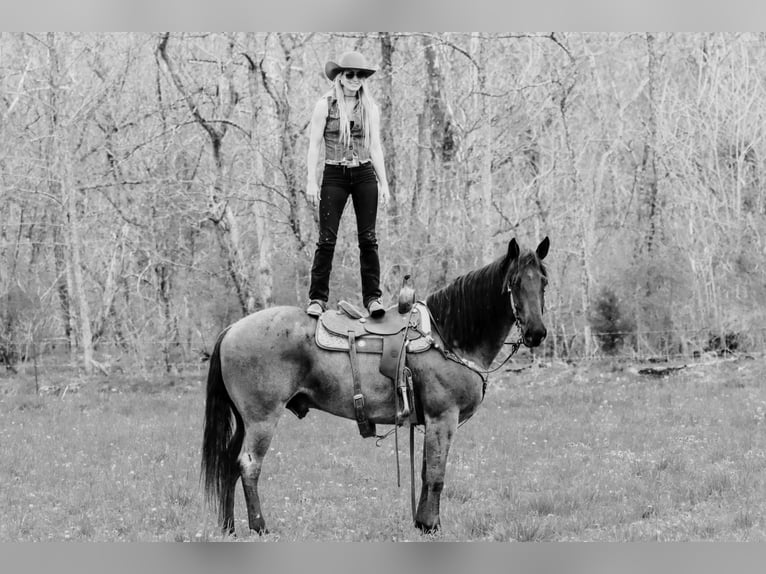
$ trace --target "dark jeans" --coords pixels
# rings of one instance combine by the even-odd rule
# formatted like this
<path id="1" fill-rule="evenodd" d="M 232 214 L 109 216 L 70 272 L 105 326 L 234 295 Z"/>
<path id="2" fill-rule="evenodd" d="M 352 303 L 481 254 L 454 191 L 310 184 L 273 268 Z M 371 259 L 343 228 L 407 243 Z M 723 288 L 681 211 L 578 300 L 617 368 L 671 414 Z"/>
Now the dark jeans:
<path id="1" fill-rule="evenodd" d="M 319 212 L 319 235 L 312 268 L 309 298 L 327 302 L 329 295 L 329 280 L 340 221 L 349 196 L 351 196 L 356 217 L 363 302 L 366 308 L 370 300 L 381 297 L 379 285 L 380 277 L 380 267 L 376 234 L 376 222 L 378 199 L 378 189 L 376 176 L 371 163 L 355 167 L 325 165 L 320 195 Z"/>

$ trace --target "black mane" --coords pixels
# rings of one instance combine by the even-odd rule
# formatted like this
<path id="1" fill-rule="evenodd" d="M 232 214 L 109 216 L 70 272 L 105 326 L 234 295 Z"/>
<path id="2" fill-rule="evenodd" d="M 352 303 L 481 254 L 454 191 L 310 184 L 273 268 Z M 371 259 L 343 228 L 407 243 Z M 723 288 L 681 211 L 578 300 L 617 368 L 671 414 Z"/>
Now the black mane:
<path id="1" fill-rule="evenodd" d="M 425 301 L 438 327 L 439 332 L 445 344 L 450 348 L 455 347 L 471 352 L 483 342 L 504 337 L 513 320 L 513 315 L 505 289 L 508 273 L 508 260 L 504 256 L 483 267 L 461 276 L 445 287 L 429 295 Z"/>
<path id="2" fill-rule="evenodd" d="M 497 344 L 504 340 L 515 319 L 506 286 L 512 281 L 515 274 L 531 265 L 538 266 L 543 276 L 547 275 L 546 269 L 533 251 L 525 251 L 512 263 L 506 255 L 483 267 L 460 276 L 447 286 L 429 295 L 425 301 L 438 327 L 438 331 L 444 342 L 450 348 L 456 347 L 470 353 L 486 343 Z"/>

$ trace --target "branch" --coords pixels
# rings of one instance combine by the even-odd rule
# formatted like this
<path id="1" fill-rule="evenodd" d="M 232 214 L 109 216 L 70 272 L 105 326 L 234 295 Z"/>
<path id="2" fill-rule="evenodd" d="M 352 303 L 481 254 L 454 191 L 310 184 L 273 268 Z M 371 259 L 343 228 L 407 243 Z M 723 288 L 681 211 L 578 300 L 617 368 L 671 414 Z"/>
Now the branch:
<path id="1" fill-rule="evenodd" d="M 258 63 L 258 67 L 260 71 L 263 85 L 269 95 L 273 101 L 275 105 L 277 117 L 281 118 L 282 112 L 282 102 L 277 93 L 273 84 L 273 82 L 269 77 L 263 65 L 264 59 L 262 58 Z"/>
<path id="2" fill-rule="evenodd" d="M 27 61 L 25 68 L 21 75 L 16 91 L 15 97 L 8 106 L 5 113 L 3 115 L 3 125 L 7 120 L 7 119 L 17 104 L 19 100 L 21 95 L 21 91 L 27 75 L 30 69 L 31 65 L 31 61 Z"/>
<path id="3" fill-rule="evenodd" d="M 183 97 L 193 117 L 208 134 L 213 142 L 214 146 L 219 145 L 221 138 L 221 134 L 203 118 L 199 112 L 198 107 L 186 89 L 181 78 L 169 57 L 167 53 L 167 46 L 169 39 L 169 31 L 162 34 L 157 50 L 162 60 L 164 61 L 169 73 L 174 84 Z"/>
<path id="4" fill-rule="evenodd" d="M 553 31 L 547 38 L 553 41 L 569 58 L 573 64 L 576 60 L 567 47 L 563 45 L 561 41 L 557 37 Z"/>
<path id="5" fill-rule="evenodd" d="M 447 46 L 451 48 L 455 51 L 462 55 L 469 60 L 469 61 L 477 70 L 481 70 L 481 66 L 468 51 L 462 48 L 456 44 L 452 42 L 448 41 L 441 37 L 436 35 L 430 34 L 423 34 L 420 36 L 427 38 L 437 41 L 441 44 Z"/>

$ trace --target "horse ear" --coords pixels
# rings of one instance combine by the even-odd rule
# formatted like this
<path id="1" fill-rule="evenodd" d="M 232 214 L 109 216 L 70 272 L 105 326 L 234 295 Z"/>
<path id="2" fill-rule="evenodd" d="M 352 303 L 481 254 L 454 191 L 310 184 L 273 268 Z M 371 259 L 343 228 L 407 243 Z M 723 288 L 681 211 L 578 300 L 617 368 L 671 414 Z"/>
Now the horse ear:
<path id="1" fill-rule="evenodd" d="M 512 238 L 509 243 L 506 258 L 509 262 L 519 257 L 520 252 L 520 248 L 515 238 Z"/>
<path id="2" fill-rule="evenodd" d="M 542 261 L 547 255 L 549 250 L 550 242 L 548 237 L 546 236 L 539 245 L 536 250 L 537 257 Z"/>

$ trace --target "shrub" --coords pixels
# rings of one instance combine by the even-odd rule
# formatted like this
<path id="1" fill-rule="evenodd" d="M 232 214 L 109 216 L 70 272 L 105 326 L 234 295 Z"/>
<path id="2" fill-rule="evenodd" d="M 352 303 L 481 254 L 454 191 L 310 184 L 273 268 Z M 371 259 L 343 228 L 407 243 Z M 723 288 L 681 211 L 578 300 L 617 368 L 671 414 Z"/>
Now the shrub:
<path id="1" fill-rule="evenodd" d="M 626 317 L 616 294 L 610 288 L 603 288 L 594 301 L 589 318 L 589 322 L 594 334 L 598 341 L 602 351 L 608 354 L 614 354 L 618 352 L 626 340 L 632 333 L 635 327 L 632 320 Z"/>
<path id="2" fill-rule="evenodd" d="M 733 332 L 727 332 L 722 336 L 719 334 L 710 334 L 707 344 L 704 348 L 705 352 L 714 352 L 721 356 L 735 353 L 740 347 L 741 337 L 739 333 Z"/>

